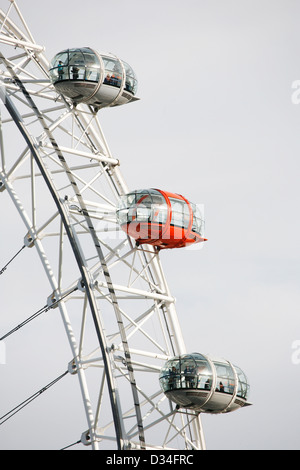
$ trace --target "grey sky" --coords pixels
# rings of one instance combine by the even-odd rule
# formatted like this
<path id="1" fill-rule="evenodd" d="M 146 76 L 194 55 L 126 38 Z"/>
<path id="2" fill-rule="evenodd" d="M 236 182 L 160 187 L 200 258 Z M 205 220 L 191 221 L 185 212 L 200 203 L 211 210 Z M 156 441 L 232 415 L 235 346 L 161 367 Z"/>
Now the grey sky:
<path id="1" fill-rule="evenodd" d="M 121 160 L 121 170 L 130 189 L 155 187 L 181 193 L 194 202 L 205 205 L 207 243 L 201 251 L 173 250 L 162 254 L 163 265 L 172 293 L 177 299 L 177 309 L 190 352 L 213 353 L 223 356 L 242 368 L 250 380 L 253 406 L 229 415 L 202 417 L 208 449 L 299 449 L 300 385 L 300 366 L 292 363 L 292 343 L 300 338 L 299 239 L 300 106 L 292 103 L 292 83 L 300 78 L 300 33 L 299 29 L 300 3 L 294 0 L 133 0 L 108 2 L 100 0 L 53 0 L 49 3 L 32 0 L 19 0 L 19 5 L 37 42 L 45 45 L 48 59 L 67 47 L 89 46 L 104 52 L 112 52 L 131 64 L 138 76 L 140 102 L 117 109 L 103 111 L 102 124 L 113 155 Z M 61 407 L 62 423 L 48 417 L 46 429 L 40 429 L 38 417 L 47 403 L 47 396 L 0 432 L 0 449 L 15 448 L 21 445 L 38 448 L 63 446 L 77 440 L 82 432 L 82 410 Z M 35 301 L 28 302 L 27 295 L 32 298 L 34 278 L 24 280 L 24 272 L 13 271 L 1 280 L 4 310 L 8 314 L 12 305 L 21 311 L 26 298 L 26 315 L 45 304 L 43 292 L 35 292 Z M 10 396 L 12 406 L 20 401 L 20 380 L 28 379 L 28 372 L 22 371 L 22 354 L 13 348 L 18 339 L 7 342 L 7 365 L 0 365 L 0 371 L 5 384 L 5 397 Z M 1 232 L 0 264 L 11 250 L 18 249 L 24 234 L 17 221 Z M 34 367 L 46 361 L 47 351 L 33 362 L 29 394 L 44 384 L 34 374 Z M 54 401 L 64 387 L 73 388 L 69 378 L 49 394 Z M 10 218 L 8 206 L 3 203 L 0 207 L 3 222 Z M 37 348 L 43 344 L 43 332 L 38 331 Z M 57 369 L 49 367 L 46 377 L 54 377 Z M 57 332 L 59 344 L 64 344 L 63 333 Z M 8 2 L 1 0 L 1 8 L 6 9 Z M 23 262 L 30 259 L 29 253 L 24 253 Z M 68 356 L 67 343 L 62 354 Z M 10 299 L 18 291 L 18 299 Z"/>

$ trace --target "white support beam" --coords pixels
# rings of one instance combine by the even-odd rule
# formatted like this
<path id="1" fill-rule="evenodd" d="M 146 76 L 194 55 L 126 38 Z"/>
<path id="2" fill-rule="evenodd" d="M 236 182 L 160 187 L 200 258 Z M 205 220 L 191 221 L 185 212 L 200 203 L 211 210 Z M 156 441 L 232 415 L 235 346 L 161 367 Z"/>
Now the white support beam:
<path id="1" fill-rule="evenodd" d="M 64 153 L 67 153 L 73 155 L 82 157 L 87 158 L 91 160 L 96 160 L 100 162 L 109 163 L 110 165 L 117 166 L 120 164 L 119 160 L 108 157 L 106 157 L 103 155 L 99 154 L 95 154 L 81 151 L 66 147 L 60 146 L 60 150 Z M 43 143 L 41 143 L 41 147 L 53 150 L 53 148 L 51 144 Z"/>
<path id="2" fill-rule="evenodd" d="M 33 43 L 21 40 L 6 36 L 7 35 L 0 34 L 0 42 L 5 44 L 14 46 L 22 48 L 26 48 L 37 52 L 42 52 L 46 49 L 43 47 Z"/>
<path id="3" fill-rule="evenodd" d="M 123 286 L 114 284 L 114 290 L 124 292 L 135 295 L 141 298 L 145 298 L 157 300 L 161 300 L 167 303 L 174 304 L 175 300 L 173 297 L 152 292 L 150 292 L 138 289 L 130 288 Z M 97 281 L 97 286 L 100 287 L 107 288 L 107 285 L 103 282 Z"/>

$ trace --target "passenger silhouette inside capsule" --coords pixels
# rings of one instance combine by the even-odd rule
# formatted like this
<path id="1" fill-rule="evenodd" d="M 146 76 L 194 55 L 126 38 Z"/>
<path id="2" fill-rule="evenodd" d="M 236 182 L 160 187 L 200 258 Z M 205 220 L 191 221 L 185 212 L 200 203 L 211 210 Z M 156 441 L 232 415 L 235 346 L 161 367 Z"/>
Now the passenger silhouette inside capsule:
<path id="1" fill-rule="evenodd" d="M 205 356 L 198 353 L 193 353 L 172 358 L 165 365 L 161 371 L 160 376 L 160 384 L 162 389 L 167 396 L 180 407 L 191 409 L 201 412 L 208 413 L 225 413 L 233 411 L 244 406 L 248 405 L 249 385 L 246 377 L 240 368 L 232 365 L 229 361 L 221 360 L 213 360 Z"/>
<path id="2" fill-rule="evenodd" d="M 136 94 L 137 90 L 137 80 L 133 69 L 125 62 L 109 54 L 100 54 L 90 48 L 80 48 L 78 49 L 69 49 L 61 52 L 56 55 L 51 62 L 49 73 L 53 84 L 59 93 L 71 99 L 76 103 L 83 103 L 92 104 L 100 108 L 108 106 L 116 106 L 128 103 L 137 100 Z"/>
<path id="3" fill-rule="evenodd" d="M 156 246 L 161 249 L 186 247 L 193 244 L 205 241 L 204 234 L 204 222 L 202 214 L 197 206 L 180 195 L 155 189 L 143 190 L 135 191 L 126 195 L 121 198 L 119 207 L 117 213 L 118 220 L 121 227 L 127 234 L 136 240 L 137 245 L 146 244 Z"/>

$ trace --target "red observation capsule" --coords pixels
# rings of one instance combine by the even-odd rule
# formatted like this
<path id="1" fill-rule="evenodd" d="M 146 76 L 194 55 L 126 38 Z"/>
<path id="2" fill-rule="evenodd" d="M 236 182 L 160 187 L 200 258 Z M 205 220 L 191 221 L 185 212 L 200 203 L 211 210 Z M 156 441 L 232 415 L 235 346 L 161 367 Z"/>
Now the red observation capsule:
<path id="1" fill-rule="evenodd" d="M 204 236 L 204 219 L 198 206 L 190 202 L 181 195 L 171 193 L 156 189 L 148 189 L 146 190 L 138 190 L 121 197 L 117 215 L 118 221 L 122 229 L 131 237 L 136 240 L 137 245 L 147 244 L 158 247 L 161 249 L 168 249 L 186 247 L 196 243 L 202 242 L 207 240 Z"/>

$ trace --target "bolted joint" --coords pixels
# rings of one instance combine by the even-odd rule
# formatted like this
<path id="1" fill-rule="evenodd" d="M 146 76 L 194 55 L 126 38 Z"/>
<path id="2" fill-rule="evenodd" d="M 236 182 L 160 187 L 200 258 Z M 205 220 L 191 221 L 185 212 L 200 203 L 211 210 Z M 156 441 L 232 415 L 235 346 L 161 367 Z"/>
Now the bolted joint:
<path id="1" fill-rule="evenodd" d="M 87 430 L 89 431 L 84 432 L 81 437 L 81 441 L 83 445 L 88 446 L 92 445 L 92 441 L 93 443 L 95 440 L 95 436 L 93 431 L 91 430 Z"/>
<path id="2" fill-rule="evenodd" d="M 34 246 L 34 242 L 35 242 L 34 238 L 31 234 L 30 232 L 25 236 L 24 241 L 24 243 L 26 247 L 31 248 Z"/>
<path id="3" fill-rule="evenodd" d="M 90 288 L 93 290 L 97 289 L 99 286 L 99 284 L 97 280 L 95 280 L 90 283 Z"/>
<path id="4" fill-rule="evenodd" d="M 86 285 L 83 279 L 82 279 L 78 281 L 77 285 L 77 289 L 82 292 L 85 293 L 86 291 Z M 90 281 L 88 284 L 88 288 L 94 290 L 98 288 L 98 282 L 97 280 L 95 281 Z"/>
<path id="5" fill-rule="evenodd" d="M 56 308 L 57 308 L 59 300 L 59 298 L 57 296 L 56 292 L 54 292 L 48 297 L 47 301 L 47 305 L 49 309 Z"/>
<path id="6" fill-rule="evenodd" d="M 78 290 L 84 293 L 85 293 L 86 290 L 85 285 L 83 280 L 79 280 L 77 286 Z"/>
<path id="7" fill-rule="evenodd" d="M 78 367 L 77 363 L 75 359 L 73 359 L 68 365 L 68 370 L 71 375 L 76 375 L 78 372 Z"/>

